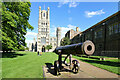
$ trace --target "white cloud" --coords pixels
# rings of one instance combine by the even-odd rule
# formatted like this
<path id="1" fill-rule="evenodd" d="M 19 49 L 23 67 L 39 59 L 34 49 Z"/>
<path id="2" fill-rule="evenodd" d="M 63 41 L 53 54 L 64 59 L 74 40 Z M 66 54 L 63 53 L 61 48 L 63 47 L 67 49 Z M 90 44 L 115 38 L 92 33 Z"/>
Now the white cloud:
<path id="1" fill-rule="evenodd" d="M 104 14 L 106 13 L 102 10 L 104 9 L 96 11 L 90 11 L 92 12 L 88 11 L 85 11 L 86 18 L 87 16 L 89 18 L 94 16 L 95 15 L 99 15 Z"/>
<path id="2" fill-rule="evenodd" d="M 56 33 L 57 27 L 61 27 L 61 38 L 63 38 L 65 36 L 66 32 L 72 29 L 74 29 L 75 30 L 77 26 L 75 26 L 70 24 L 65 27 L 52 25 L 50 29 L 51 29 L 50 32 L 51 30 L 50 35 L 51 36 L 56 37 Z"/>
<path id="3" fill-rule="evenodd" d="M 34 37 L 32 36 L 37 36 L 37 33 L 33 32 L 27 32 L 26 37 L 29 36 Z"/>
<path id="4" fill-rule="evenodd" d="M 60 7 L 66 4 L 70 5 L 69 6 L 69 8 L 73 7 L 77 7 L 78 5 L 78 3 L 76 2 L 69 2 L 69 0 L 64 0 L 64 2 L 59 2 L 58 6 L 56 7 Z"/>
<path id="5" fill-rule="evenodd" d="M 68 27 L 61 27 L 61 38 L 63 38 L 67 32 L 68 31 L 72 29 L 76 30 L 75 29 L 76 27 L 78 27 L 70 24 L 68 25 L 66 26 Z"/>
<path id="6" fill-rule="evenodd" d="M 61 7 L 63 5 L 68 3 L 68 1 L 66 0 L 63 2 L 59 2 L 58 6 L 56 7 Z"/>
<path id="7" fill-rule="evenodd" d="M 29 43 L 32 43 L 33 41 L 33 39 L 37 37 L 37 33 L 33 32 L 27 32 L 26 36 L 25 34 L 26 39 L 25 42 L 26 42 L 28 47 L 29 47 Z"/>
<path id="8" fill-rule="evenodd" d="M 29 47 L 29 43 L 33 43 L 33 40 L 30 40 L 26 39 L 25 42 L 27 43 L 27 47 Z"/>
<path id="9" fill-rule="evenodd" d="M 69 7 L 77 7 L 78 3 L 74 2 L 70 2 L 69 5 Z"/>
<path id="10" fill-rule="evenodd" d="M 75 29 L 77 27 L 75 26 L 70 24 L 66 26 L 69 28 Z"/>

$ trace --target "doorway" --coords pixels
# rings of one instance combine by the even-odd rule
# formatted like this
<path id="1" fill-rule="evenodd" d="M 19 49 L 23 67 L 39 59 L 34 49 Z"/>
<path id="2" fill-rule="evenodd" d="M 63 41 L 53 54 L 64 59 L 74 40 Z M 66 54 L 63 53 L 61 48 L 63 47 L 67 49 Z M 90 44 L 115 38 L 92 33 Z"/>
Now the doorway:
<path id="1" fill-rule="evenodd" d="M 45 46 L 43 44 L 42 48 L 42 52 L 45 52 Z"/>

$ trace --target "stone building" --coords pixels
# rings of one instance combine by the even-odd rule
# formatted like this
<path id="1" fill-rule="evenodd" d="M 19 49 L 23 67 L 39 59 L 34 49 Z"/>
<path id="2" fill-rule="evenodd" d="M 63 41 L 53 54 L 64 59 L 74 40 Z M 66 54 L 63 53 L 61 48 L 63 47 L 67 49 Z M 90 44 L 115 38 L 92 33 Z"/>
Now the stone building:
<path id="1" fill-rule="evenodd" d="M 29 43 L 29 51 L 32 51 L 32 43 Z"/>
<path id="2" fill-rule="evenodd" d="M 57 38 L 55 37 L 50 37 L 50 45 L 52 45 L 52 49 L 50 49 L 50 52 L 54 50 L 57 46 Z"/>
<path id="3" fill-rule="evenodd" d="M 58 46 L 56 45 L 60 43 L 57 42 L 57 38 L 55 37 L 51 37 L 50 34 L 50 9 L 48 6 L 47 10 L 41 10 L 41 7 L 39 7 L 39 13 L 38 28 L 37 41 L 34 39 L 33 43 L 30 43 L 29 46 L 29 51 L 35 51 L 39 52 L 37 51 L 42 52 L 44 51 L 42 50 L 46 51 L 45 48 L 47 45 L 52 45 L 52 49 L 49 51 L 52 51 Z M 58 33 L 60 33 L 59 36 L 61 34 L 59 30 Z"/>
<path id="4" fill-rule="evenodd" d="M 71 39 L 78 34 L 80 34 L 79 27 L 76 27 L 76 31 L 75 31 L 72 29 L 68 31 L 65 35 L 65 37 L 69 37 L 67 38 Z"/>
<path id="5" fill-rule="evenodd" d="M 49 41 L 50 37 L 50 14 L 49 10 L 50 10 L 48 6 L 47 11 L 45 10 L 41 10 L 41 7 L 39 7 L 39 15 L 38 28 L 37 41 L 37 51 L 40 51 L 41 53 L 42 47 L 43 47 L 47 45 L 50 45 L 50 39 Z"/>
<path id="6" fill-rule="evenodd" d="M 62 28 L 58 27 L 56 32 L 57 40 L 57 47 L 61 46 L 60 45 L 61 35 L 61 29 Z"/>
<path id="7" fill-rule="evenodd" d="M 29 43 L 29 51 L 31 51 L 36 52 L 37 50 L 37 42 L 34 37 L 33 42 L 34 43 Z"/>

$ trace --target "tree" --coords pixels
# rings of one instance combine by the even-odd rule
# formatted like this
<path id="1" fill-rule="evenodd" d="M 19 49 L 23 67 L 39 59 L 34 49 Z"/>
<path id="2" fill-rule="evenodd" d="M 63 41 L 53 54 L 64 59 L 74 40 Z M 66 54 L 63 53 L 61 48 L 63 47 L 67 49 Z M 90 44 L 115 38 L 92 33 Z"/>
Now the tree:
<path id="1" fill-rule="evenodd" d="M 21 48 L 20 46 L 19 51 L 25 51 L 25 47 L 21 45 Z"/>
<path id="2" fill-rule="evenodd" d="M 68 37 L 64 37 L 63 40 L 62 42 L 61 40 L 61 46 L 69 45 L 71 42 L 69 38 Z"/>
<path id="3" fill-rule="evenodd" d="M 34 28 L 29 24 L 28 19 L 29 21 L 30 11 L 31 3 L 29 2 L 21 2 L 22 1 L 20 0 L 20 2 L 6 2 L 2 2 L 2 50 L 5 51 L 14 50 L 18 50 L 22 48 L 24 47 L 22 46 L 26 46 L 25 40 L 25 36 L 27 32 L 27 29 L 33 30 Z"/>
<path id="4" fill-rule="evenodd" d="M 26 46 L 25 50 L 29 50 L 28 46 L 27 48 Z"/>
<path id="5" fill-rule="evenodd" d="M 52 45 L 47 45 L 46 48 L 49 52 L 49 49 L 52 49 Z"/>

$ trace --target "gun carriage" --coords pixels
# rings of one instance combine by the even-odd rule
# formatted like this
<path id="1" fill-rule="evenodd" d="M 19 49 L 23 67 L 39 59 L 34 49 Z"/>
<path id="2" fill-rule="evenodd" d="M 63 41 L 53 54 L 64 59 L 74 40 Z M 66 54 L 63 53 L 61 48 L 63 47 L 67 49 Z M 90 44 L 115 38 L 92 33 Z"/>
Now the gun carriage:
<path id="1" fill-rule="evenodd" d="M 62 63 L 65 63 L 66 60 L 69 56 L 70 62 L 70 66 L 72 61 L 71 60 L 71 55 L 70 57 L 71 54 L 76 55 L 81 55 L 86 54 L 84 55 L 91 56 L 94 52 L 95 50 L 95 46 L 92 41 L 86 40 L 88 41 L 86 41 L 82 43 L 75 44 L 63 46 L 57 47 L 54 52 L 57 54 L 58 54 L 58 61 L 55 61 L 54 64 L 55 73 L 56 75 L 58 70 L 62 70 L 63 66 L 62 68 Z M 67 54 L 67 55 L 64 60 L 63 62 L 62 59 L 62 54 Z M 59 65 L 58 69 L 57 67 L 56 64 L 57 65 Z"/>

